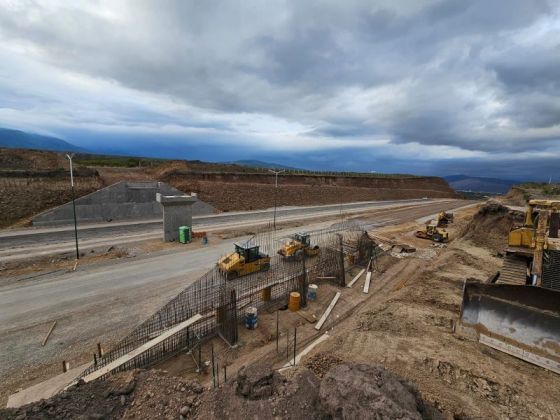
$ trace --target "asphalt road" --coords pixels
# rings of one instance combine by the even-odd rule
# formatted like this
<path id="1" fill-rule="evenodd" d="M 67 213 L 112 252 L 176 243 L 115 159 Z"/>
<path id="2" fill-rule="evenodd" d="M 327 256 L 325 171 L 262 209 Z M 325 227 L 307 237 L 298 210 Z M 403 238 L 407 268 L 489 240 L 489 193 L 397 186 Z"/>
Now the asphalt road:
<path id="1" fill-rule="evenodd" d="M 64 227 L 15 229 L 0 231 L 0 263 L 48 255 L 70 253 L 75 251 L 74 226 L 62 226 Z M 148 220 L 144 221 L 99 223 L 80 226 L 78 234 L 81 251 L 103 247 L 123 245 L 150 239 L 155 239 L 162 236 L 162 220 Z M 297 207 L 284 207 L 277 209 L 277 221 L 281 222 L 293 220 L 302 220 L 324 216 L 332 216 L 340 213 L 353 214 L 369 210 L 389 207 L 406 205 L 423 206 L 430 203 L 442 203 L 451 201 L 442 199 L 436 200 L 412 199 L 414 200 L 400 200 L 348 203 L 332 205 Z M 209 231 L 267 223 L 271 223 L 273 216 L 273 209 L 245 212 L 233 212 L 214 215 L 193 217 L 193 226 L 196 231 Z"/>
<path id="2" fill-rule="evenodd" d="M 61 360 L 69 360 L 74 366 L 88 361 L 98 341 L 108 347 L 123 337 L 126 333 L 213 266 L 218 257 L 230 251 L 233 239 L 215 243 L 205 247 L 188 247 L 153 255 L 109 261 L 80 267 L 74 272 L 59 273 L 0 285 L 0 383 L 5 383 L 0 390 L 0 402 L 18 387 L 30 385 L 30 377 L 37 381 L 59 373 Z M 442 209 L 449 210 L 469 204 L 459 200 L 448 200 L 403 207 L 402 203 L 386 208 L 379 208 L 368 213 L 368 222 L 373 226 L 380 226 L 413 220 L 433 214 Z M 56 319 L 57 326 L 45 348 L 40 344 L 50 325 Z M 308 225 L 304 228 L 311 230 L 331 225 L 332 221 Z M 303 227 L 283 230 L 281 234 L 287 234 Z"/>

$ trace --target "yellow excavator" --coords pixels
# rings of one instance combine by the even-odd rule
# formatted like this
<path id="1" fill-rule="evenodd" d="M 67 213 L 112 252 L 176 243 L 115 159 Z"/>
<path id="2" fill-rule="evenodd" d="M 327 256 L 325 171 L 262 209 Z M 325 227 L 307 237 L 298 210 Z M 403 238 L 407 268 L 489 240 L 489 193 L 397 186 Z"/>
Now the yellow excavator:
<path id="1" fill-rule="evenodd" d="M 486 345 L 560 374 L 560 241 L 558 237 L 560 225 L 560 201 L 544 200 L 529 200 L 524 225 L 513 228 L 508 234 L 508 243 L 502 269 L 497 276 L 493 276 L 487 283 L 465 281 L 458 330 Z"/>
<path id="2" fill-rule="evenodd" d="M 232 279 L 261 271 L 267 271 L 270 267 L 270 256 L 260 252 L 258 245 L 250 246 L 248 240 L 245 244 L 235 243 L 235 251 L 219 259 L 217 263 L 218 268 L 228 279 Z"/>
<path id="3" fill-rule="evenodd" d="M 309 233 L 305 232 L 298 232 L 293 235 L 282 247 L 277 253 L 286 258 L 294 258 L 298 259 L 302 257 L 305 252 L 305 257 L 310 257 L 318 255 L 320 253 L 320 249 L 318 245 L 312 246 L 310 242 L 310 237 Z"/>
<path id="4" fill-rule="evenodd" d="M 422 239 L 426 239 L 441 243 L 448 242 L 449 238 L 449 234 L 445 229 L 439 228 L 437 224 L 433 222 L 429 222 L 423 230 L 419 230 L 415 232 L 415 236 Z"/>

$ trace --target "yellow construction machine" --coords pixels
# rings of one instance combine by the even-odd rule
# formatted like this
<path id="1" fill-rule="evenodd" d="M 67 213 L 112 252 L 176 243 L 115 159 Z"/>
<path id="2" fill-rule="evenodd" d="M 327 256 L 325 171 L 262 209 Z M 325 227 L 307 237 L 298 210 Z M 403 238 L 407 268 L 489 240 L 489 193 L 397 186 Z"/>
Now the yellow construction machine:
<path id="1" fill-rule="evenodd" d="M 436 223 L 437 221 L 437 227 L 440 228 L 447 227 L 449 223 L 453 223 L 454 219 L 454 214 L 450 212 L 445 212 L 443 209 L 437 216 Z"/>
<path id="2" fill-rule="evenodd" d="M 448 242 L 449 238 L 448 232 L 444 229 L 438 227 L 436 223 L 430 221 L 423 230 L 419 230 L 415 232 L 415 236 L 422 239 L 426 239 L 441 243 Z"/>
<path id="3" fill-rule="evenodd" d="M 267 271 L 270 267 L 270 256 L 260 252 L 258 245 L 249 245 L 249 241 L 243 244 L 239 243 L 234 243 L 235 251 L 219 259 L 217 263 L 218 269 L 229 279 L 231 279 L 243 276 L 260 271 Z"/>
<path id="4" fill-rule="evenodd" d="M 513 228 L 508 235 L 508 246 L 505 251 L 504 263 L 497 283 L 519 284 L 521 285 L 528 284 L 553 288 L 560 290 L 560 283 L 556 283 L 554 274 L 550 271 L 548 262 L 560 257 L 560 241 L 559 237 L 560 219 L 560 201 L 552 200 L 529 200 L 524 224 Z"/>
<path id="5" fill-rule="evenodd" d="M 501 271 L 486 284 L 472 281 L 465 281 L 458 330 L 486 345 L 560 374 L 560 243 L 558 237 L 560 222 L 560 201 L 542 200 L 529 200 L 524 225 L 512 229 L 508 236 L 508 246 Z"/>
<path id="6" fill-rule="evenodd" d="M 316 256 L 320 253 L 320 249 L 318 245 L 312 246 L 310 242 L 310 237 L 309 233 L 305 232 L 298 232 L 293 235 L 282 247 L 277 253 L 286 258 L 295 258 L 299 259 L 305 254 L 306 257 Z"/>

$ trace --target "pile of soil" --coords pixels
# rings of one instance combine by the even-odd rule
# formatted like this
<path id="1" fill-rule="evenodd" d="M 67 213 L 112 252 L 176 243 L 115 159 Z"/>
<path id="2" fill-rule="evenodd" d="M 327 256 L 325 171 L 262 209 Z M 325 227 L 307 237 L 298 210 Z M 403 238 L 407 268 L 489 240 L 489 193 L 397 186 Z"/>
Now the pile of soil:
<path id="1" fill-rule="evenodd" d="M 362 364 L 339 364 L 330 369 L 321 380 L 312 371 L 305 369 L 299 370 L 289 381 L 277 372 L 262 366 L 252 366 L 241 370 L 237 378 L 229 382 L 219 390 L 213 390 L 204 396 L 198 412 L 200 418 L 219 419 L 234 417 L 247 418 L 322 419 L 328 418 L 345 419 L 370 418 L 433 419 L 441 418 L 438 411 L 425 404 L 414 387 L 399 377 L 381 367 Z"/>
<path id="2" fill-rule="evenodd" d="M 158 418 L 183 420 L 187 418 L 213 419 L 236 418 L 281 418 L 285 419 L 366 418 L 441 419 L 438 411 L 425 404 L 414 387 L 406 381 L 381 367 L 362 364 L 339 364 L 330 369 L 322 380 L 311 371 L 303 367 L 290 380 L 268 367 L 256 365 L 241 369 L 237 376 L 216 389 L 206 390 L 197 382 L 169 376 L 164 371 L 150 370 L 138 370 L 117 374 L 104 381 L 76 385 L 54 397 L 16 409 L 0 409 L 0 418 L 13 419 L 153 419 Z"/>
<path id="3" fill-rule="evenodd" d="M 512 228 L 523 224 L 525 216 L 522 212 L 511 210 L 497 202 L 491 201 L 480 208 L 466 228 L 464 238 L 469 240 L 476 245 L 482 247 L 496 251 L 502 251 L 507 245 L 507 238 L 509 233 Z"/>
<path id="4" fill-rule="evenodd" d="M 165 371 L 151 370 L 135 370 L 114 375 L 105 380 L 98 380 L 87 384 L 79 383 L 47 400 L 43 400 L 15 409 L 0 409 L 0 418 L 17 420 L 32 419 L 144 419 L 178 419 L 179 416 L 192 414 L 198 404 L 199 395 L 205 391 L 199 383 L 167 375 Z"/>

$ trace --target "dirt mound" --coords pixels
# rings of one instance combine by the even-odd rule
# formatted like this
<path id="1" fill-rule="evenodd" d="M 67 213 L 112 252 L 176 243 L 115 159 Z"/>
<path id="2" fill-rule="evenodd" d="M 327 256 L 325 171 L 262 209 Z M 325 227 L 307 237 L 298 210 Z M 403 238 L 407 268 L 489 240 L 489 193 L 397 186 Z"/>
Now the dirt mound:
<path id="1" fill-rule="evenodd" d="M 255 365 L 241 369 L 237 376 L 219 388 L 207 391 L 197 382 L 167 375 L 165 371 L 151 370 L 135 370 L 114 375 L 104 381 L 100 380 L 85 384 L 78 384 L 51 398 L 16 409 L 0 409 L 0 418 L 5 419 L 173 419 L 198 418 L 202 419 L 251 418 L 321 419 L 330 418 L 380 418 L 423 419 L 440 418 L 438 412 L 427 407 L 410 384 L 382 368 L 365 365 L 345 364 L 332 367 L 322 380 L 308 369 L 301 370 L 289 380 L 271 368 Z"/>
<path id="2" fill-rule="evenodd" d="M 321 383 L 319 397 L 322 405 L 333 418 L 350 419 L 376 418 L 383 419 L 420 419 L 434 416 L 433 412 L 428 415 L 426 408 L 413 387 L 402 379 L 381 367 L 361 364 L 351 365 L 343 364 L 335 367 L 328 372 Z"/>
<path id="3" fill-rule="evenodd" d="M 513 227 L 523 224 L 525 215 L 521 212 L 511 210 L 497 202 L 489 202 L 480 209 L 467 226 L 465 232 L 464 237 L 479 246 L 491 249 L 495 251 L 502 251 L 507 245 L 507 238 L 510 231 Z"/>
<path id="4" fill-rule="evenodd" d="M 176 419 L 181 415 L 192 415 L 197 408 L 199 395 L 205 390 L 196 382 L 169 376 L 165 372 L 154 370 L 141 371 L 137 370 L 117 374 L 104 381 L 100 380 L 85 384 L 78 384 L 49 399 L 30 404 L 17 409 L 0 409 L 0 419 L 123 419 L 153 419 L 157 418 Z"/>
<path id="5" fill-rule="evenodd" d="M 506 195 L 502 197 L 501 201 L 506 204 L 514 206 L 525 206 L 530 196 L 527 192 L 522 189 L 518 187 L 512 187 Z"/>
<path id="6" fill-rule="evenodd" d="M 417 391 L 403 380 L 381 367 L 358 364 L 340 364 L 330 369 L 322 380 L 309 370 L 302 370 L 288 380 L 269 368 L 254 366 L 242 370 L 236 379 L 227 383 L 223 388 L 210 392 L 204 397 L 198 413 L 200 418 L 219 419 L 231 417 L 234 413 L 237 418 L 300 418 L 313 419 L 332 418 L 339 419 L 362 418 L 393 418 L 410 419 L 439 418 L 439 413 L 427 407 L 419 397 Z"/>

